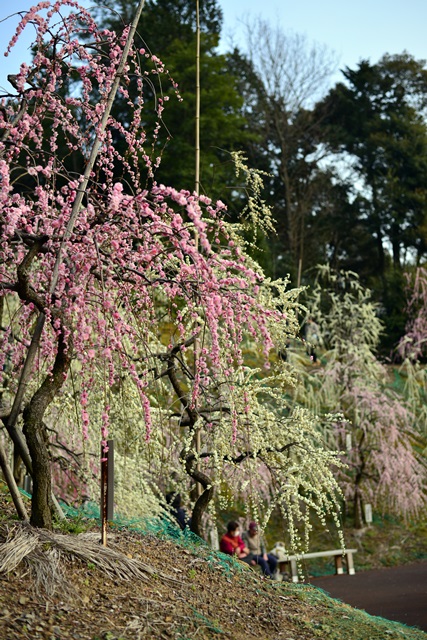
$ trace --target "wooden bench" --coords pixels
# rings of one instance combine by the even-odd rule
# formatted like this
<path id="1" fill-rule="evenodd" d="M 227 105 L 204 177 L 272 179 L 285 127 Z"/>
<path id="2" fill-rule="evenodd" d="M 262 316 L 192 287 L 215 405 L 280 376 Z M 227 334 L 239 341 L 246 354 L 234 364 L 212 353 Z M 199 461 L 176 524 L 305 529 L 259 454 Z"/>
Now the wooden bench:
<path id="1" fill-rule="evenodd" d="M 290 565 L 291 571 L 292 582 L 298 583 L 298 573 L 297 564 L 309 559 L 327 557 L 333 557 L 335 562 L 335 573 L 339 575 L 344 573 L 343 564 L 343 558 L 345 559 L 347 567 L 347 573 L 350 575 L 355 575 L 355 570 L 353 560 L 353 554 L 356 553 L 357 549 L 333 550 L 286 556 L 286 559 L 280 558 L 278 564 L 280 572 L 284 572 L 289 564 Z"/>

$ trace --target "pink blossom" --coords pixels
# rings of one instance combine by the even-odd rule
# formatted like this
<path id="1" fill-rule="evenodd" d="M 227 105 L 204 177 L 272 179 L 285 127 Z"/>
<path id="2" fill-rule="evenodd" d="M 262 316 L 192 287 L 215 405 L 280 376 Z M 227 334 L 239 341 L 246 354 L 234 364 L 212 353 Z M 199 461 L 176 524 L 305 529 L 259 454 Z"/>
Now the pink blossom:
<path id="1" fill-rule="evenodd" d="M 42 1 L 22 18 L 11 46 L 30 22 L 37 32 L 36 52 L 31 65 L 21 65 L 19 84 L 21 90 L 30 74 L 36 88 L 31 95 L 31 108 L 17 122 L 14 104 L 7 105 L 0 121 L 0 204 L 2 221 L 0 243 L 0 295 L 15 296 L 17 340 L 9 341 L 13 324 L 0 334 L 0 354 L 7 353 L 17 371 L 22 366 L 34 328 L 35 316 L 42 308 L 47 319 L 41 340 L 34 381 L 52 373 L 61 338 L 72 358 L 74 394 L 80 406 L 77 416 L 85 440 L 96 427 L 105 442 L 112 418 L 109 397 L 123 378 L 132 385 L 139 398 L 147 442 L 151 436 L 156 395 L 153 391 L 153 377 L 163 370 L 171 349 L 186 363 L 185 352 L 198 336 L 200 350 L 188 383 L 188 397 L 192 407 L 199 409 L 205 398 L 214 393 L 217 380 L 231 375 L 242 360 L 243 343 L 249 334 L 265 353 L 266 367 L 273 342 L 269 326 L 284 323 L 284 312 L 266 309 L 257 297 L 262 278 L 229 235 L 222 219 L 226 206 L 207 197 L 155 183 L 154 175 L 160 160 L 156 150 L 163 146 L 160 118 L 153 132 L 144 130 L 144 93 L 149 72 L 151 84 L 161 74 L 177 89 L 160 59 L 144 51 L 131 50 L 120 86 L 121 96 L 128 101 L 131 116 L 125 126 L 111 114 L 82 205 L 76 212 L 72 210 L 84 178 L 68 173 L 59 152 L 59 140 L 64 141 L 67 154 L 74 153 L 83 167 L 98 131 L 123 46 L 123 38 L 108 30 L 100 32 L 85 9 L 58 19 L 62 8 L 79 6 L 72 0 L 59 0 L 53 4 Z M 28 272 L 28 292 L 18 300 L 17 273 L 37 237 L 42 245 Z M 10 170 L 18 161 L 27 171 L 31 189 L 21 192 L 10 178 Z M 70 75 L 79 78 L 79 90 L 66 101 L 61 98 Z M 165 327 L 154 356 L 148 338 L 160 324 Z M 236 444 L 240 433 L 237 411 L 233 412 L 229 438 Z M 132 76 L 141 92 L 137 100 L 130 101 L 127 83 Z M 148 190 L 139 162 L 144 162 L 154 185 Z M 53 294 L 51 288 L 55 259 L 62 255 Z M 85 31 L 98 46 L 86 47 L 80 35 Z M 123 155 L 113 142 L 119 136 L 124 140 L 127 152 Z M 250 401 L 246 398 L 243 410 L 248 414 Z M 124 170 L 127 181 L 116 182 Z M 159 116 L 167 101 L 159 101 Z M 108 51 L 110 58 L 105 60 L 101 51 Z M 39 13 L 48 7 L 46 19 Z M 55 49 L 57 60 L 47 53 Z M 96 410 L 100 395 L 102 409 Z M 71 381 L 63 387 L 70 391 Z M 236 390 L 230 385 L 231 397 Z"/>

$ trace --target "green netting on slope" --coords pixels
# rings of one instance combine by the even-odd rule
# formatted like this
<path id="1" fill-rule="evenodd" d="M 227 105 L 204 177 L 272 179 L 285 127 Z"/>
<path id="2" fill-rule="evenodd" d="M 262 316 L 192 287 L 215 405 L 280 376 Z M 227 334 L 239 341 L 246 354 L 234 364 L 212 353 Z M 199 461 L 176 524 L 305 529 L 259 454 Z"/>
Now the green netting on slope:
<path id="1" fill-rule="evenodd" d="M 201 556 L 214 567 L 220 568 L 227 574 L 242 571 L 246 568 L 242 563 L 232 557 L 213 549 L 201 538 L 188 529 L 183 530 L 165 513 L 164 517 L 128 518 L 116 514 L 109 528 L 116 529 L 127 528 L 143 535 L 152 535 L 161 539 L 169 540 L 195 554 Z M 100 508 L 98 504 L 93 502 L 87 502 L 78 509 L 60 501 L 60 505 L 65 515 L 76 520 L 95 520 L 101 526 Z M 32 495 L 20 488 L 20 492 L 28 498 Z"/>
<path id="2" fill-rule="evenodd" d="M 183 530 L 165 514 L 165 517 L 127 518 L 116 515 L 110 524 L 110 528 L 117 529 L 125 528 L 144 535 L 152 535 L 158 538 L 171 541 L 193 553 L 203 557 L 211 566 L 222 569 L 226 573 L 233 573 L 237 571 L 243 571 L 245 567 L 232 557 L 214 550 L 201 538 L 187 528 Z M 76 519 L 90 519 L 95 520 L 100 524 L 101 522 L 99 504 L 88 502 L 79 509 L 60 503 L 66 516 Z"/>
<path id="3" fill-rule="evenodd" d="M 312 604 L 322 604 L 325 611 L 325 618 L 319 612 L 315 620 L 295 620 L 296 627 L 303 627 L 305 631 L 311 632 L 314 637 L 328 638 L 328 640 L 341 640 L 345 638 L 353 640 L 384 640 L 388 638 L 412 639 L 424 637 L 424 633 L 415 629 L 401 623 L 370 615 L 362 610 L 355 609 L 330 596 L 320 588 L 300 583 L 291 585 L 287 584 L 287 588 L 291 588 L 293 593 L 297 593 L 300 599 Z M 164 540 L 168 540 L 205 559 L 215 568 L 229 574 L 246 571 L 248 577 L 256 574 L 249 571 L 247 566 L 231 557 L 214 550 L 203 540 L 187 529 L 183 531 L 172 521 L 166 518 L 124 518 L 117 515 L 111 524 L 111 528 L 126 528 L 144 535 L 152 535 Z M 96 503 L 89 502 L 78 509 L 62 503 L 61 506 L 66 516 L 76 519 L 93 520 L 100 524 L 100 510 Z M 204 626 L 218 634 L 223 633 L 220 628 L 194 608 L 194 615 Z M 337 605 L 345 607 L 345 611 L 334 611 L 335 616 L 339 615 L 339 622 L 332 626 L 327 614 L 329 609 L 335 609 Z M 282 583 L 273 581 L 264 583 L 275 590 L 282 588 Z M 22 490 L 23 494 L 30 498 L 30 494 Z M 290 613 L 289 618 L 293 617 Z"/>

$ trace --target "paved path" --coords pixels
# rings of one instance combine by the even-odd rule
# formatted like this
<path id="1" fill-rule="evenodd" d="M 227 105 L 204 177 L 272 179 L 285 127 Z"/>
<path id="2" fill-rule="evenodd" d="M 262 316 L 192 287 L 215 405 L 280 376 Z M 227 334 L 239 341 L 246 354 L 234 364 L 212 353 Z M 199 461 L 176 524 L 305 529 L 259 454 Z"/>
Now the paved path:
<path id="1" fill-rule="evenodd" d="M 402 566 L 358 572 L 354 575 L 327 576 L 309 579 L 310 584 L 322 588 L 333 597 L 373 615 L 400 622 L 410 626 L 416 626 L 427 632 L 427 561 Z"/>

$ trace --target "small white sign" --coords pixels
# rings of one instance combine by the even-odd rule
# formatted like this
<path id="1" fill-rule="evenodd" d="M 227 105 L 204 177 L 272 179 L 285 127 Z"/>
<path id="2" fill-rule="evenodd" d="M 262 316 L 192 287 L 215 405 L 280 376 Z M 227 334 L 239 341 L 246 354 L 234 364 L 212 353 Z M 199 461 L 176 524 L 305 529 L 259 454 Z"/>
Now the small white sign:
<path id="1" fill-rule="evenodd" d="M 372 514 L 372 505 L 370 504 L 365 504 L 364 507 L 365 521 L 367 524 L 371 524 L 373 519 Z"/>

